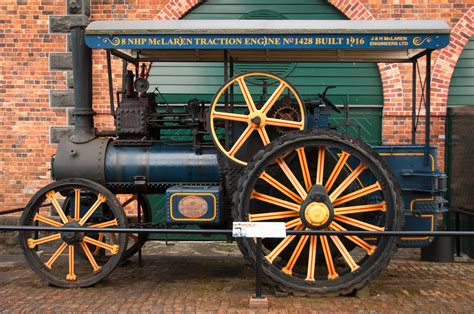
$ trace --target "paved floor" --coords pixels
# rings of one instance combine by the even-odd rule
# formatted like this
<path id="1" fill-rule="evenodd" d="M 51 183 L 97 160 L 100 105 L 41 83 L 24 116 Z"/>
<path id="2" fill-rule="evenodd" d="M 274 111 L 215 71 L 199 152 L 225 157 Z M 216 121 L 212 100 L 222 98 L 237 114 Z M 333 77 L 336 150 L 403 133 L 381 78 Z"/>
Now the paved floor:
<path id="1" fill-rule="evenodd" d="M 226 244 L 216 245 L 201 243 L 185 244 L 181 243 L 171 247 L 155 244 L 148 246 L 145 252 L 159 255 L 144 255 L 145 267 L 139 267 L 135 260 L 116 269 L 107 280 L 92 288 L 70 290 L 60 289 L 48 286 L 37 278 L 26 266 L 21 256 L 9 255 L 0 256 L 0 310 L 8 312 L 34 311 L 47 312 L 82 311 L 105 312 L 235 312 L 242 313 L 258 311 L 249 308 L 248 303 L 254 288 L 254 274 L 235 250 L 235 246 Z M 275 292 L 268 287 L 264 287 L 264 293 L 269 299 L 269 311 L 288 312 L 371 312 L 474 312 L 474 263 L 470 260 L 459 261 L 452 264 L 443 264 L 419 262 L 418 250 L 401 250 L 382 274 L 362 293 L 358 297 L 315 298 L 283 296 Z"/>

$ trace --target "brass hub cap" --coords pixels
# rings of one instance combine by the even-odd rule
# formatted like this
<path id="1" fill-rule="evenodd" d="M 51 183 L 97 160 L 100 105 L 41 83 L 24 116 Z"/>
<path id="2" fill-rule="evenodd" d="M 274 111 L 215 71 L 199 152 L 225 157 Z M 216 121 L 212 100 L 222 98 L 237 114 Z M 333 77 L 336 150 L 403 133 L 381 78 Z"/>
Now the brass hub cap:
<path id="1" fill-rule="evenodd" d="M 328 220 L 330 216 L 330 211 L 326 204 L 319 202 L 314 202 L 309 204 L 308 204 L 305 210 L 304 214 L 306 219 L 311 225 L 318 226 L 324 225 Z"/>

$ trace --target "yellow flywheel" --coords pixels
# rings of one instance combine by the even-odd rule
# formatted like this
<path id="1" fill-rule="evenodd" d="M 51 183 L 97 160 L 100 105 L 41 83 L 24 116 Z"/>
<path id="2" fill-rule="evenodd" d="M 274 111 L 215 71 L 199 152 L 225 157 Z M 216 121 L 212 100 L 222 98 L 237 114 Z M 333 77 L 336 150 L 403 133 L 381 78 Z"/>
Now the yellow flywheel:
<path id="1" fill-rule="evenodd" d="M 252 72 L 233 77 L 220 88 L 213 99 L 210 110 L 210 128 L 212 137 L 219 150 L 230 159 L 238 164 L 246 165 L 256 151 L 269 144 L 272 140 L 280 135 L 282 129 L 295 130 L 303 130 L 305 126 L 305 113 L 303 103 L 298 93 L 290 83 L 273 74 L 262 72 Z M 296 114 L 279 115 L 277 109 L 282 106 L 292 106 Z M 233 105 L 225 106 L 226 100 Z"/>

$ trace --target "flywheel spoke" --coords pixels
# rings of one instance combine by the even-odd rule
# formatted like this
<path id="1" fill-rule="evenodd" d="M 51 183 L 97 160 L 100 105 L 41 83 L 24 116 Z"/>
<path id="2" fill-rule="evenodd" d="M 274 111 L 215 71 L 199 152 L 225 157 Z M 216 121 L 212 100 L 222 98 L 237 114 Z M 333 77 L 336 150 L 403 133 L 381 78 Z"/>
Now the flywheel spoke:
<path id="1" fill-rule="evenodd" d="M 97 195 L 97 199 L 96 201 L 87 212 L 81 219 L 79 222 L 80 225 L 84 225 L 84 224 L 96 210 L 102 203 L 106 202 L 106 198 L 101 194 L 99 194 Z"/>
<path id="2" fill-rule="evenodd" d="M 298 212 L 300 208 L 300 205 L 271 196 L 254 191 L 252 192 L 251 198 L 275 205 L 284 208 L 292 210 Z"/>
<path id="3" fill-rule="evenodd" d="M 100 241 L 94 239 L 87 236 L 85 236 L 83 240 L 88 243 L 104 249 L 109 251 L 110 252 L 114 255 L 118 254 L 119 250 L 119 245 L 110 245 Z"/>
<path id="4" fill-rule="evenodd" d="M 101 268 L 102 267 L 98 265 L 96 261 L 87 244 L 83 242 L 80 243 L 80 244 L 89 261 L 93 268 L 94 272 L 99 271 Z"/>
<path id="5" fill-rule="evenodd" d="M 311 177 L 304 148 L 300 148 L 296 149 L 298 156 L 305 185 L 306 189 L 306 192 L 310 190 L 312 186 Z"/>
<path id="6" fill-rule="evenodd" d="M 281 94 L 282 94 L 286 87 L 286 84 L 282 83 L 280 83 L 280 84 L 270 97 L 261 108 L 261 112 L 264 114 L 267 114 L 278 99 Z"/>
<path id="7" fill-rule="evenodd" d="M 327 238 L 327 236 L 320 236 L 321 240 L 321 243 L 323 250 L 328 271 L 328 279 L 330 280 L 334 280 L 338 278 L 339 278 L 339 276 L 336 271 L 335 268 L 329 244 Z"/>
<path id="8" fill-rule="evenodd" d="M 344 259 L 351 269 L 352 272 L 358 269 L 359 267 L 353 259 L 352 257 L 338 236 L 330 236 L 335 245 L 338 249 Z"/>
<path id="9" fill-rule="evenodd" d="M 237 140 L 229 151 L 229 155 L 234 156 L 240 149 L 251 135 L 252 134 L 254 129 L 250 126 L 247 126 L 247 127 L 241 135 Z"/>
<path id="10" fill-rule="evenodd" d="M 356 169 L 347 177 L 344 180 L 329 196 L 331 201 L 333 201 L 339 197 L 349 186 L 354 180 L 358 178 L 358 177 L 363 171 L 367 169 L 367 168 L 364 164 L 360 163 Z"/>
<path id="11" fill-rule="evenodd" d="M 75 281 L 77 278 L 75 274 L 74 265 L 75 260 L 74 255 L 75 254 L 74 245 L 69 245 L 69 272 L 66 277 L 66 280 L 71 281 Z"/>
<path id="12" fill-rule="evenodd" d="M 63 242 L 55 252 L 50 258 L 44 265 L 48 268 L 51 269 L 52 267 L 52 265 L 62 253 L 66 248 L 68 245 L 67 243 Z"/>
<path id="13" fill-rule="evenodd" d="M 302 200 L 300 196 L 299 196 L 284 185 L 264 171 L 260 176 L 260 178 L 264 180 L 278 190 L 299 204 L 303 201 Z"/>
<path id="14" fill-rule="evenodd" d="M 68 222 L 68 219 L 65 214 L 58 202 L 55 196 L 56 192 L 52 190 L 45 194 L 46 198 L 53 204 L 53 206 L 64 224 Z"/>
<path id="15" fill-rule="evenodd" d="M 282 158 L 278 158 L 277 161 L 278 164 L 289 180 L 292 184 L 295 189 L 301 197 L 303 199 L 307 198 L 307 193 L 306 191 L 295 176 L 289 167 L 286 163 Z"/>
<path id="16" fill-rule="evenodd" d="M 317 244 L 317 236 L 310 236 L 309 253 L 308 258 L 307 275 L 306 280 L 309 281 L 314 281 L 315 271 L 316 256 Z"/>
<path id="17" fill-rule="evenodd" d="M 214 112 L 213 111 L 212 116 L 214 119 L 218 119 L 234 121 L 239 122 L 248 123 L 248 116 L 246 115 L 238 114 L 234 113 L 222 112 Z"/>
<path id="18" fill-rule="evenodd" d="M 237 81 L 244 97 L 246 103 L 249 109 L 250 113 L 257 111 L 253 100 L 252 97 L 243 77 L 242 77 L 237 80 Z"/>
<path id="19" fill-rule="evenodd" d="M 75 198 L 74 199 L 75 210 L 74 211 L 74 218 L 77 222 L 79 220 L 80 216 L 80 207 L 81 203 L 80 194 L 81 190 L 79 188 L 75 188 L 77 189 L 74 189 Z"/>
<path id="20" fill-rule="evenodd" d="M 321 146 L 323 147 L 319 147 L 318 152 L 318 160 L 317 167 L 316 180 L 316 184 L 321 185 L 323 185 L 324 173 L 325 153 L 325 147 Z"/>
<path id="21" fill-rule="evenodd" d="M 42 216 L 37 213 L 36 213 L 33 220 L 35 221 L 39 221 L 49 225 L 57 227 L 61 227 L 65 225 L 61 223 L 46 217 Z"/>
<path id="22" fill-rule="evenodd" d="M 268 262 L 272 263 L 279 254 L 295 239 L 296 235 L 292 235 L 288 236 L 279 243 L 265 258 L 266 258 Z M 294 229 L 296 230 L 301 230 L 304 228 L 301 226 L 296 228 Z"/>
<path id="23" fill-rule="evenodd" d="M 27 241 L 28 246 L 31 250 L 32 249 L 38 245 L 39 245 L 56 240 L 61 239 L 61 235 L 59 233 L 57 234 L 52 235 L 37 239 L 29 238 Z"/>
<path id="24" fill-rule="evenodd" d="M 361 189 L 345 195 L 333 201 L 333 205 L 334 207 L 351 201 L 370 194 L 376 191 L 381 190 L 381 187 L 378 181 L 376 183 Z"/>
<path id="25" fill-rule="evenodd" d="M 358 214 L 356 213 L 370 212 L 377 211 L 386 212 L 386 208 L 387 208 L 385 201 L 380 202 L 382 203 L 374 204 L 360 205 L 354 206 L 340 207 L 334 208 L 334 213 L 337 215 Z"/>
<path id="26" fill-rule="evenodd" d="M 290 218 L 299 216 L 298 212 L 294 211 L 282 211 L 278 212 L 270 212 L 258 214 L 249 214 L 248 216 L 248 220 L 251 221 L 259 221 L 274 220 L 279 219 Z"/>
<path id="27" fill-rule="evenodd" d="M 262 142 L 264 145 L 268 145 L 270 143 L 270 139 L 266 130 L 265 127 L 263 127 L 258 129 L 258 132 L 261 138 Z"/>
<path id="28" fill-rule="evenodd" d="M 342 152 L 337 163 L 329 177 L 325 185 L 325 189 L 329 192 L 336 181 L 337 178 L 344 167 L 345 164 L 347 160 L 350 156 L 351 155 L 346 152 Z"/>
<path id="29" fill-rule="evenodd" d="M 377 226 L 352 218 L 342 215 L 335 215 L 334 219 L 359 228 L 362 229 L 369 231 L 382 231 L 386 228 Z"/>
<path id="30" fill-rule="evenodd" d="M 296 121 L 286 120 L 274 118 L 267 118 L 266 120 L 266 124 L 272 126 L 281 127 L 292 128 L 301 129 L 303 126 L 303 121 Z"/>
<path id="31" fill-rule="evenodd" d="M 370 255 L 371 255 L 375 252 L 376 248 L 376 246 L 370 244 L 363 240 L 359 237 L 357 236 L 347 235 L 345 237 L 366 251 Z M 347 231 L 347 229 L 341 226 L 337 223 L 333 221 L 330 226 L 333 230 L 340 231 Z"/>
<path id="32" fill-rule="evenodd" d="M 307 235 L 303 235 L 300 239 L 288 262 L 286 266 L 281 270 L 288 275 L 292 275 L 292 270 L 298 259 L 307 241 L 309 236 Z"/>

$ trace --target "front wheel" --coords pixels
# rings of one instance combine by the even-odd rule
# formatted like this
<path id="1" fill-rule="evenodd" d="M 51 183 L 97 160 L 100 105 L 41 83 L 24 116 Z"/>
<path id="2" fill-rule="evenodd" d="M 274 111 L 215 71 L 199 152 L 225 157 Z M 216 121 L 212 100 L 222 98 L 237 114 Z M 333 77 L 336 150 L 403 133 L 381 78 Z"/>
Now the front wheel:
<path id="1" fill-rule="evenodd" d="M 383 161 L 369 146 L 354 138 L 331 131 L 314 131 L 296 132 L 283 136 L 260 151 L 249 164 L 240 182 L 240 188 L 234 196 L 239 221 L 277 221 L 284 222 L 287 230 L 364 230 L 377 232 L 385 230 L 400 230 L 402 223 L 401 200 L 396 183 Z M 289 235 L 284 239 L 263 239 L 264 275 L 269 282 L 283 290 L 311 294 L 347 294 L 362 287 L 372 279 L 386 266 L 396 247 L 396 239 L 391 237 L 326 236 Z M 255 264 L 255 239 L 243 238 L 242 242 L 243 252 L 251 262 Z"/>
<path id="2" fill-rule="evenodd" d="M 20 245 L 24 253 L 28 266 L 44 280 L 52 285 L 67 288 L 75 288 L 91 286 L 108 276 L 119 263 L 123 256 L 127 247 L 127 233 L 108 233 L 108 237 L 92 232 L 93 228 L 127 228 L 127 218 L 121 204 L 111 192 L 101 185 L 88 180 L 80 179 L 66 179 L 51 183 L 36 193 L 26 207 L 20 220 L 20 226 L 33 226 L 56 227 L 58 231 L 44 232 L 22 231 L 19 235 Z M 76 228 L 90 227 L 91 232 L 81 232 L 61 231 L 61 227 Z"/>

